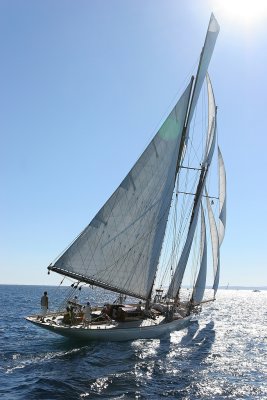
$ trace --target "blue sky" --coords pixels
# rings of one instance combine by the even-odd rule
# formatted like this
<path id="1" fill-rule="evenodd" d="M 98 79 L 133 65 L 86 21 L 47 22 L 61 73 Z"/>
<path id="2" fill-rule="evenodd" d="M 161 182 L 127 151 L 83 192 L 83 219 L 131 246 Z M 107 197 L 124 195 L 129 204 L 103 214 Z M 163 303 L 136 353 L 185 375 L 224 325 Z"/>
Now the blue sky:
<path id="1" fill-rule="evenodd" d="M 0 40 L 1 62 L 0 66 L 1 186 L 1 228 L 0 255 L 1 283 L 56 284 L 61 279 L 56 273 L 47 277 L 46 268 L 87 224 L 121 181 L 147 144 L 183 89 L 198 60 L 211 12 L 215 13 L 221 29 L 209 70 L 218 106 L 219 139 L 228 174 L 228 217 L 226 234 L 222 249 L 221 284 L 240 285 L 267 285 L 266 205 L 267 189 L 266 181 L 267 161 L 266 153 L 267 39 L 267 14 L 261 11 L 255 21 L 240 12 L 235 14 L 222 8 L 219 1 L 191 0 L 147 0 L 35 1 L 1 0 L 0 5 Z M 253 3 L 257 10 L 257 0 Z"/>

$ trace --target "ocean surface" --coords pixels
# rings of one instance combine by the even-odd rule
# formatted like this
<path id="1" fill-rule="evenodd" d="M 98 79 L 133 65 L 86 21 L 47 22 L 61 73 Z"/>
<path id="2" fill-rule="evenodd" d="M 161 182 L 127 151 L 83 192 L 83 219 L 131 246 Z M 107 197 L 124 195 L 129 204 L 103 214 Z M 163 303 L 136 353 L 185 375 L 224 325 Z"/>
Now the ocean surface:
<path id="1" fill-rule="evenodd" d="M 219 290 L 216 303 L 207 303 L 199 317 L 185 330 L 176 332 L 159 340 L 141 340 L 117 343 L 83 343 L 69 340 L 42 330 L 27 322 L 23 317 L 39 311 L 40 298 L 44 290 L 48 291 L 51 308 L 56 308 L 56 294 L 58 290 L 53 287 L 0 285 L 0 396 L 0 400 L 35 399 L 166 399 L 184 399 L 188 400 L 201 399 L 267 399 L 267 291 L 255 292 L 251 290 Z M 81 291 L 81 300 L 94 300 L 89 292 Z M 65 288 L 61 288 L 59 297 L 63 297 Z"/>

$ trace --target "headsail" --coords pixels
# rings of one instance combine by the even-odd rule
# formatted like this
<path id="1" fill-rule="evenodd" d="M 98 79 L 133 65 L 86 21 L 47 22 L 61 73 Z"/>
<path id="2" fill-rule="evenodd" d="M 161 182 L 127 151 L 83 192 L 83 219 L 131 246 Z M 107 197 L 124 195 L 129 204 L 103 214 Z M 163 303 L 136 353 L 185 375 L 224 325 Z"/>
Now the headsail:
<path id="1" fill-rule="evenodd" d="M 219 285 L 220 271 L 220 247 L 224 238 L 226 223 L 226 175 L 225 168 L 221 152 L 218 146 L 218 154 L 219 176 L 219 232 L 217 232 L 218 242 L 218 248 L 217 267 L 215 273 L 213 288 L 214 290 L 214 296 L 215 296 Z"/>
<path id="2" fill-rule="evenodd" d="M 219 241 L 220 245 L 221 245 L 224 238 L 226 223 L 226 175 L 224 163 L 222 156 L 222 154 L 219 147 L 218 148 L 218 153 L 219 175 Z"/>
<path id="3" fill-rule="evenodd" d="M 200 303 L 202 300 L 204 295 L 206 283 L 207 267 L 207 251 L 206 230 L 205 217 L 203 207 L 201 203 L 201 242 L 200 240 L 201 251 L 200 266 L 198 275 L 195 286 L 194 287 L 192 296 L 192 300 L 194 304 Z"/>
<path id="4" fill-rule="evenodd" d="M 117 189 L 89 224 L 80 235 L 49 269 L 85 282 L 144 299 L 148 298 L 152 287 L 157 267 L 163 240 L 175 182 L 177 161 L 182 132 L 186 117 L 192 84 L 190 83 L 181 97 L 155 136 L 139 159 Z"/>
<path id="5" fill-rule="evenodd" d="M 187 125 L 189 125 L 193 116 L 198 99 L 208 68 L 211 58 L 220 29 L 219 25 L 216 19 L 212 13 L 211 15 L 205 41 L 200 58 L 200 60 L 197 75 L 193 91 L 192 99 L 189 111 L 188 117 L 188 121 Z"/>

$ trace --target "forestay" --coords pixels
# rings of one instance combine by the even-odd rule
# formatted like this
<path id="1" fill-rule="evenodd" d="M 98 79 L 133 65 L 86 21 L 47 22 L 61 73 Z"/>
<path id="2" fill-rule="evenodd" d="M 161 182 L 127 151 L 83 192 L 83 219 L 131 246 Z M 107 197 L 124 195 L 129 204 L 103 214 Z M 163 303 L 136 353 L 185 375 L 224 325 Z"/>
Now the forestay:
<path id="1" fill-rule="evenodd" d="M 182 132 L 186 117 L 191 89 L 190 84 L 153 139 L 129 173 L 117 189 L 81 234 L 49 269 L 85 282 L 144 299 L 148 298 L 153 284 L 161 249 L 175 182 L 177 160 Z"/>

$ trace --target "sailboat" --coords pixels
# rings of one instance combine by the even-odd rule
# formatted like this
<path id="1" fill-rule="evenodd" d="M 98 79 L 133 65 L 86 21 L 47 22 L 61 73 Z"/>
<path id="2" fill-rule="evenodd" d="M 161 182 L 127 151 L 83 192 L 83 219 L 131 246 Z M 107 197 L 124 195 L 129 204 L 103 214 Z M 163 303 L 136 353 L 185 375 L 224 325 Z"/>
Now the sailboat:
<path id="1" fill-rule="evenodd" d="M 73 280 L 72 288 L 79 289 L 83 285 L 100 288 L 116 294 L 118 298 L 110 304 L 99 304 L 91 308 L 89 320 L 84 320 L 82 308 L 70 302 L 65 304 L 63 309 L 48 313 L 42 317 L 38 314 L 29 316 L 25 319 L 39 327 L 67 337 L 89 340 L 118 341 L 160 337 L 188 326 L 192 318 L 205 302 L 214 300 L 219 285 L 220 267 L 220 248 L 224 236 L 226 221 L 226 175 L 222 154 L 217 144 L 217 109 L 211 82 L 207 71 L 220 28 L 214 15 L 212 13 L 209 23 L 196 75 L 192 77 L 183 93 L 151 141 L 125 178 L 88 225 L 70 245 L 48 268 L 49 273 L 54 272 Z M 207 83 L 206 87 L 208 112 L 201 158 L 197 163 L 190 165 L 191 145 L 193 138 L 195 112 L 205 78 Z M 217 180 L 219 184 L 218 196 L 210 196 L 208 186 L 210 169 L 214 162 L 216 151 L 218 156 Z M 183 281 L 186 271 L 194 258 L 197 262 L 192 289 L 184 294 Z M 207 266 L 209 257 L 213 263 L 212 296 L 205 300 L 207 274 Z M 191 182 L 190 173 L 194 173 L 194 182 L 189 192 L 182 185 L 186 180 Z M 210 227 L 210 240 L 206 237 L 206 218 Z M 211 204 L 217 202 L 218 212 L 216 217 Z M 173 234 L 172 245 L 167 239 L 172 229 Z M 179 223 L 179 228 L 174 228 L 171 219 Z M 163 285 L 163 277 L 169 283 Z"/>

